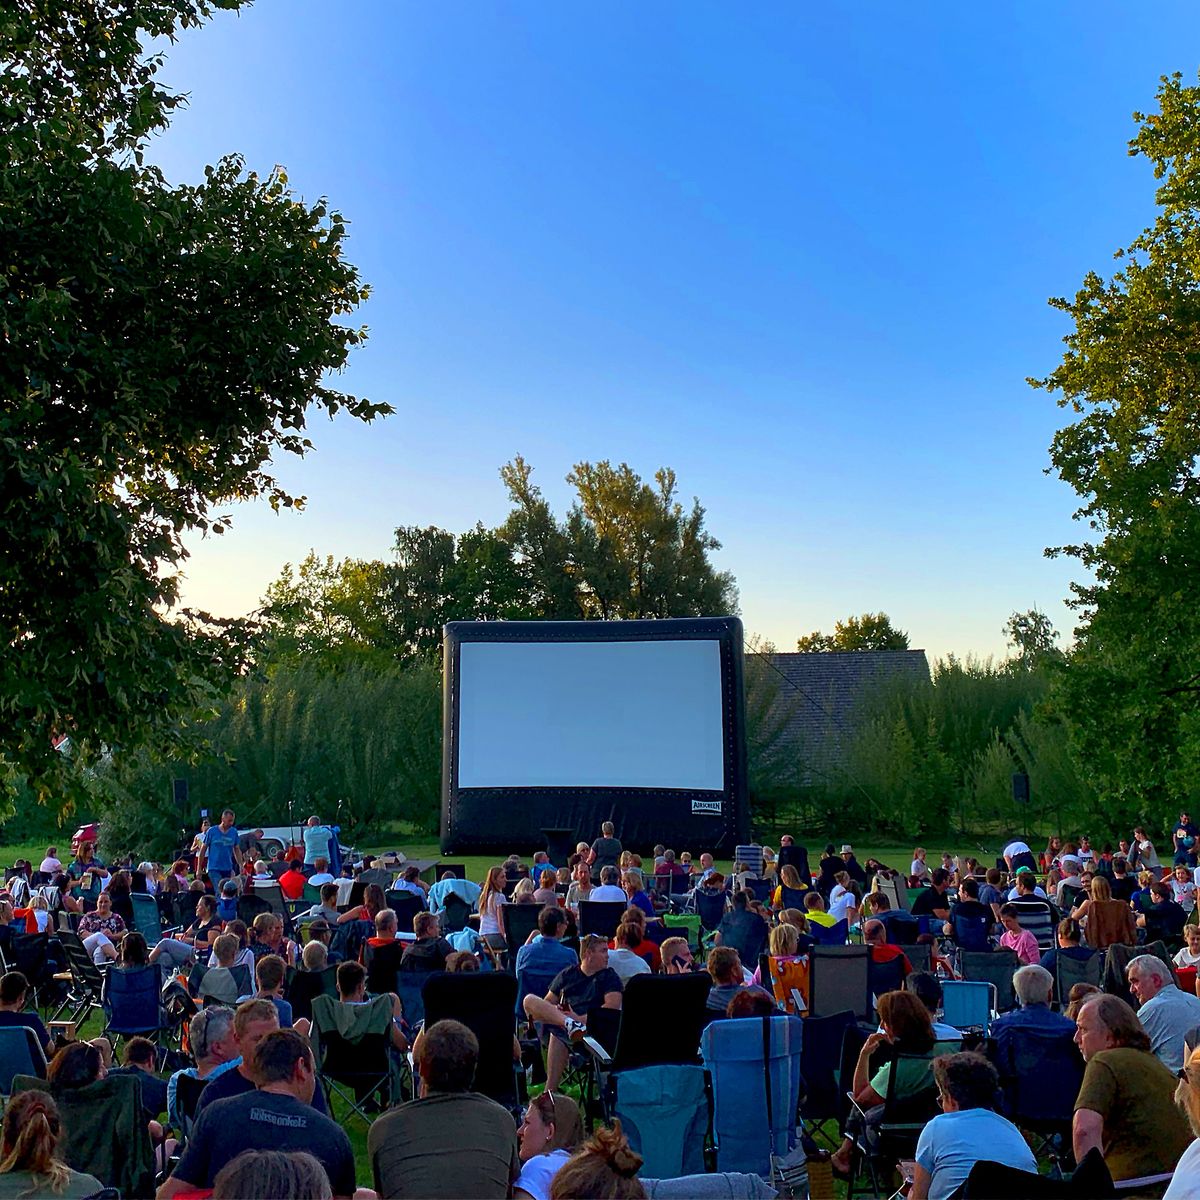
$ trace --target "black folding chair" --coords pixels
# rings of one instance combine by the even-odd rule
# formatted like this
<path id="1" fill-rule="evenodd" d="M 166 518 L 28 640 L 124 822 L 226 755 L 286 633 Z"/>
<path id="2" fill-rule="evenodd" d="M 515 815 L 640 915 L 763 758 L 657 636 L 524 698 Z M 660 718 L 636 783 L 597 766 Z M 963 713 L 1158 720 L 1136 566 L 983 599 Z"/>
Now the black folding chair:
<path id="1" fill-rule="evenodd" d="M 207 1081 L 193 1076 L 181 1075 L 176 1084 L 176 1107 L 182 1120 L 180 1132 L 185 1140 L 189 1137 L 196 1118 L 196 1113 L 200 1098 Z"/>
<path id="2" fill-rule="evenodd" d="M 1037 1137 L 1033 1150 L 1038 1157 L 1049 1156 L 1061 1176 L 1060 1159 L 1070 1152 L 1074 1103 L 1083 1079 L 1084 1063 L 1071 1032 L 1057 1032 L 1026 1027 L 1012 1030 L 997 1047 L 995 1064 L 1000 1074 L 1005 1113 L 1014 1124 Z M 1046 1080 L 1054 1080 L 1053 1086 L 1047 1087 Z"/>
<path id="3" fill-rule="evenodd" d="M 317 996 L 324 995 L 337 998 L 336 979 L 337 966 L 331 965 L 320 971 L 304 971 L 288 967 L 285 980 L 285 997 L 292 1006 L 294 1019 L 304 1018 L 311 1019 L 313 1001 Z"/>
<path id="4" fill-rule="evenodd" d="M 799 1107 L 799 1114 L 804 1128 L 810 1137 L 823 1137 L 833 1149 L 840 1144 L 840 1137 L 829 1137 L 821 1128 L 826 1121 L 842 1121 L 844 1106 L 839 1080 L 843 1041 L 847 1031 L 855 1028 L 856 1021 L 854 1012 L 844 1011 L 821 1017 L 810 1016 L 805 1019 L 801 1050 L 802 1092 Z"/>
<path id="5" fill-rule="evenodd" d="M 821 1017 L 849 1010 L 857 1019 L 868 1021 L 875 1015 L 871 996 L 869 947 L 860 945 L 852 946 L 818 946 L 813 947 L 809 955 L 809 1017 Z"/>
<path id="6" fill-rule="evenodd" d="M 71 980 L 67 993 L 51 1018 L 60 1020 L 65 1012 L 71 1021 L 78 1024 L 85 1020 L 93 1010 L 101 1008 L 104 979 L 104 974 L 94 962 L 77 933 L 69 930 L 60 930 L 57 935 L 63 947 Z"/>
<path id="7" fill-rule="evenodd" d="M 381 1027 L 352 1039 L 339 1032 L 335 1015 L 340 1001 L 326 996 L 314 998 L 311 1034 L 330 1111 L 334 1109 L 333 1098 L 336 1093 L 369 1126 L 377 1113 L 400 1100 L 393 1094 L 391 1055 L 392 1002 L 387 996 L 376 996 L 368 1003 L 379 1011 L 371 1019 Z"/>
<path id="8" fill-rule="evenodd" d="M 507 946 L 506 961 L 508 972 L 515 974 L 515 963 L 517 952 L 527 941 L 532 933 L 536 931 L 543 906 L 536 904 L 506 904 L 500 908 L 501 924 Z"/>
<path id="9" fill-rule="evenodd" d="M 877 962 L 871 957 L 868 961 L 868 976 L 870 993 L 875 1000 L 887 992 L 902 989 L 905 977 L 904 961 L 899 957 L 883 962 Z"/>
<path id="10" fill-rule="evenodd" d="M 993 984 L 996 990 L 996 1005 L 999 1012 L 1011 1011 L 1016 1005 L 1013 977 L 1020 964 L 1015 952 L 1008 949 L 999 949 L 991 951 L 961 951 L 960 956 L 960 972 L 964 980 L 987 982 Z"/>
<path id="11" fill-rule="evenodd" d="M 364 964 L 367 974 L 366 984 L 368 992 L 374 995 L 397 992 L 397 977 L 406 944 L 397 940 L 382 946 L 372 946 L 368 940 L 364 950 Z"/>
<path id="12" fill-rule="evenodd" d="M 413 892 L 402 889 L 386 891 L 386 905 L 396 913 L 398 930 L 407 933 L 413 932 L 413 926 L 414 918 L 425 909 L 424 901 Z"/>
<path id="13" fill-rule="evenodd" d="M 1078 983 L 1086 983 L 1097 987 L 1101 987 L 1105 957 L 1105 951 L 1096 951 L 1084 960 L 1060 952 L 1055 957 L 1055 998 L 1062 1006 L 1067 1004 L 1072 987 Z"/>
<path id="14" fill-rule="evenodd" d="M 923 943 L 908 944 L 904 943 L 897 943 L 908 959 L 914 971 L 922 971 L 929 972 L 932 968 L 932 948 L 929 944 Z"/>
<path id="15" fill-rule="evenodd" d="M 624 902 L 612 901 L 594 901 L 584 900 L 579 902 L 579 937 L 595 934 L 611 940 L 614 936 L 622 914 L 628 906 Z"/>
<path id="16" fill-rule="evenodd" d="M 441 916 L 441 925 L 444 933 L 451 933 L 460 932 L 468 927 L 472 907 L 460 896 L 455 893 L 448 893 L 443 903 L 443 912 Z"/>

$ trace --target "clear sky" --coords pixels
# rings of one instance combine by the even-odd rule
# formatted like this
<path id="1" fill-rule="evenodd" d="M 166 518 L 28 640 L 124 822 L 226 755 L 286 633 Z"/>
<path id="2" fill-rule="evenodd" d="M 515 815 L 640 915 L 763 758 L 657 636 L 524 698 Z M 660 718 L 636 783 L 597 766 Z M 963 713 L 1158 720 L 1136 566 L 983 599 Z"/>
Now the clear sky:
<path id="1" fill-rule="evenodd" d="M 153 152 L 172 180 L 197 180 L 205 163 L 236 150 L 261 172 L 281 163 L 305 200 L 325 195 L 350 221 L 349 255 L 375 290 L 362 315 L 372 331 L 339 385 L 397 408 L 385 422 L 315 421 L 311 456 L 279 464 L 282 478 L 310 499 L 303 514 L 274 515 L 265 505 L 239 508 L 232 533 L 191 544 L 184 601 L 227 616 L 249 612 L 283 564 L 307 553 L 387 558 L 395 526 L 435 524 L 455 531 L 503 519 L 508 507 L 496 470 L 520 452 L 561 514 L 570 498 L 563 477 L 577 460 L 626 461 L 648 478 L 660 464 L 675 468 L 685 502 L 698 495 L 723 546 L 715 561 L 737 577 L 746 628 L 779 644 L 852 613 L 883 609 L 930 653 L 1001 654 L 1008 613 L 1038 605 L 1066 632 L 1073 622 L 1062 604 L 1076 565 L 1043 558 L 1042 548 L 1075 538 L 1070 491 L 1045 473 L 1049 441 L 1065 414 L 1023 381 L 1055 367 L 1067 325 L 1045 298 L 1070 292 L 1152 219 L 1152 173 L 1126 152 L 1133 110 L 1151 108 L 1159 74 L 1196 75 L 1200 10 L 1193 4 L 952 4 L 440 3 L 348 0 L 262 0 L 239 15 L 222 14 L 172 47 L 163 79 L 192 98 Z"/>

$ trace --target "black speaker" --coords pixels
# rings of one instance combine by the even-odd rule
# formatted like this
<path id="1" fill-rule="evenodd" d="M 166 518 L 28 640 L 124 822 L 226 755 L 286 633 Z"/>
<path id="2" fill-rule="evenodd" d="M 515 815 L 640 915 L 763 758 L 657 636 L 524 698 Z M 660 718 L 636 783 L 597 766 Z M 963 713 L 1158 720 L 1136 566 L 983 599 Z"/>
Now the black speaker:
<path id="1" fill-rule="evenodd" d="M 1018 803 L 1028 803 L 1030 799 L 1030 783 L 1029 776 L 1024 773 L 1014 773 L 1012 777 L 1012 788 L 1013 800 Z"/>
<path id="2" fill-rule="evenodd" d="M 189 804 L 189 785 L 187 779 L 175 779 L 172 784 L 174 804 L 182 811 L 187 809 Z"/>

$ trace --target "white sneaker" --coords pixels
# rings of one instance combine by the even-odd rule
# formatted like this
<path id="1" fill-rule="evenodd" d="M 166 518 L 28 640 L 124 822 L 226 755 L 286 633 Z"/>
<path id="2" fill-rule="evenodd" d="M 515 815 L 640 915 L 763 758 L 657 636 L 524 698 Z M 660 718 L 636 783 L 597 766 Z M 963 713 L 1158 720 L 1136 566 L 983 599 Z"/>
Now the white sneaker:
<path id="1" fill-rule="evenodd" d="M 573 1043 L 578 1043 L 583 1039 L 586 1033 L 586 1028 L 583 1023 L 568 1016 L 565 1020 L 564 1028 L 569 1040 Z"/>

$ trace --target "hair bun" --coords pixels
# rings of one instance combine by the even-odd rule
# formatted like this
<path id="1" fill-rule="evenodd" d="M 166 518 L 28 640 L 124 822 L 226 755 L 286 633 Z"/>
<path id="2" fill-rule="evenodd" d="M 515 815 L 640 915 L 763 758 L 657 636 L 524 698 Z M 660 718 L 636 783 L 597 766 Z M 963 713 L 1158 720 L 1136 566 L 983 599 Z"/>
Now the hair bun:
<path id="1" fill-rule="evenodd" d="M 643 1157 L 631 1148 L 623 1132 L 618 1118 L 610 1129 L 601 1129 L 593 1136 L 598 1151 L 615 1173 L 626 1178 L 634 1177 L 643 1164 Z"/>

